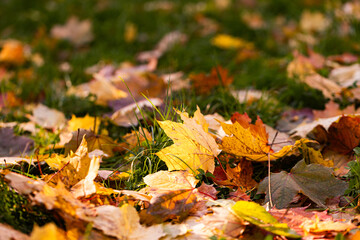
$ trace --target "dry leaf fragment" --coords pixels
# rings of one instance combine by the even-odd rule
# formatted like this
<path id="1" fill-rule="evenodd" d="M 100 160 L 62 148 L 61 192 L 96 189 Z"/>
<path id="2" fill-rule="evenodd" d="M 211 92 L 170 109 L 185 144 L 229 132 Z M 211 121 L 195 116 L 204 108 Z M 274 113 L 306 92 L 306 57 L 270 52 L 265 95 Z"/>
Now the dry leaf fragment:
<path id="1" fill-rule="evenodd" d="M 184 43 L 187 41 L 187 37 L 185 34 L 178 31 L 174 31 L 169 33 L 168 33 L 161 39 L 157 45 L 154 50 L 139 53 L 137 57 L 138 62 L 139 61 L 149 61 L 153 59 L 158 59 L 167 51 L 176 44 L 179 43 Z"/>
<path id="2" fill-rule="evenodd" d="M 94 94 L 97 98 L 96 99 L 96 103 L 102 105 L 107 105 L 108 101 L 113 100 L 124 98 L 127 96 L 127 93 L 121 90 L 116 88 L 112 83 L 104 79 L 96 79 L 94 80 L 93 80 L 88 83 L 81 84 L 75 87 L 70 87 L 67 93 L 67 94 L 71 95 L 71 94 L 75 95 L 79 97 L 86 97 L 90 94 Z"/>
<path id="3" fill-rule="evenodd" d="M 127 22 L 125 25 L 124 38 L 125 42 L 130 43 L 134 41 L 137 35 L 138 29 L 137 31 L 137 27 L 134 23 L 130 22 Z"/>
<path id="4" fill-rule="evenodd" d="M 346 232 L 352 229 L 356 228 L 356 226 L 348 221 L 338 221 L 328 220 L 322 221 L 317 217 L 316 216 L 315 221 L 311 220 L 306 220 L 300 225 L 303 230 L 307 232 L 317 233 L 326 232 Z"/>
<path id="5" fill-rule="evenodd" d="M 335 61 L 340 63 L 347 64 L 353 63 L 358 61 L 358 56 L 350 53 L 344 53 L 340 55 L 333 55 L 328 57 L 327 59 L 331 61 Z"/>
<path id="6" fill-rule="evenodd" d="M 149 108 L 153 108 L 153 106 L 158 107 L 162 105 L 163 101 L 159 98 L 150 98 L 148 101 L 147 99 L 140 101 L 136 102 L 121 108 L 112 114 L 111 119 L 111 121 L 115 123 L 116 125 L 125 127 L 129 127 L 138 125 L 138 120 L 140 120 L 144 117 L 141 113 L 144 109 Z"/>
<path id="7" fill-rule="evenodd" d="M 344 109 L 340 109 L 340 105 L 337 103 L 333 101 L 329 101 L 325 106 L 325 109 L 323 110 L 313 110 L 314 119 L 327 118 L 333 117 L 345 114 L 353 114 L 360 113 L 360 110 L 356 110 L 354 105 L 350 105 L 348 106 Z"/>
<path id="8" fill-rule="evenodd" d="M 17 230 L 13 229 L 14 228 L 10 226 L 2 223 L 0 223 L 0 227 L 1 237 L 2 240 L 30 240 L 29 236 Z"/>
<path id="9" fill-rule="evenodd" d="M 65 25 L 55 25 L 51 30 L 51 36 L 55 38 L 68 40 L 76 46 L 81 46 L 93 40 L 92 28 L 92 24 L 90 20 L 89 19 L 81 21 L 79 21 L 77 17 L 73 16 L 73 17 L 69 18 L 66 23 Z"/>
<path id="10" fill-rule="evenodd" d="M 306 10 L 301 14 L 300 24 L 299 24 L 302 31 L 307 32 L 320 32 L 325 31 L 330 24 L 330 20 L 325 17 L 322 13 L 318 12 L 311 12 L 307 10 Z"/>
<path id="11" fill-rule="evenodd" d="M 158 121 L 159 125 L 174 142 L 172 146 L 165 148 L 155 154 L 165 162 L 169 170 L 186 170 L 196 172 L 199 168 L 205 171 L 213 172 L 215 167 L 214 159 L 220 152 L 220 151 L 213 137 L 208 133 L 203 130 L 208 128 L 203 125 L 200 125 L 198 121 L 194 118 L 190 118 L 186 112 L 178 112 L 184 122 L 184 124 L 168 121 Z M 198 108 L 196 115 L 202 116 Z"/>
<path id="12" fill-rule="evenodd" d="M 31 139 L 27 137 L 23 136 L 18 136 L 14 135 L 14 133 L 13 129 L 9 127 L 4 127 L 6 128 L 0 128 L 0 157 L 9 157 L 20 156 L 30 152 L 28 151 L 34 147 L 34 141 Z"/>
<path id="13" fill-rule="evenodd" d="M 47 106 L 40 104 L 38 104 L 33 110 L 33 115 L 29 115 L 27 116 L 29 119 L 42 127 L 47 128 L 56 129 L 60 129 L 65 126 L 67 120 L 66 119 L 64 113 L 61 112 L 55 109 L 49 108 Z"/>
<path id="14" fill-rule="evenodd" d="M 345 66 L 339 67 L 334 69 L 330 72 L 329 79 L 339 84 L 340 86 L 345 87 L 349 87 L 353 85 L 360 80 L 360 64 L 354 64 L 350 66 Z"/>
<path id="15" fill-rule="evenodd" d="M 199 180 L 195 179 L 195 178 L 192 174 L 187 171 L 176 171 L 172 172 L 166 171 L 160 171 L 155 173 L 147 175 L 148 176 L 144 177 L 144 181 L 149 187 L 157 189 L 156 192 L 169 191 L 173 190 L 190 189 L 194 189 Z"/>

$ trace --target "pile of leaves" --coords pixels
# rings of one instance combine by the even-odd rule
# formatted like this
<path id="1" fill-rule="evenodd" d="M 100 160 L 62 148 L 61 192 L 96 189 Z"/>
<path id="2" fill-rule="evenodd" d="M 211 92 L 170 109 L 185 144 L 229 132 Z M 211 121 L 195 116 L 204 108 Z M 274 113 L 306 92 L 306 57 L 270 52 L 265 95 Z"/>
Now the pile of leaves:
<path id="1" fill-rule="evenodd" d="M 359 239 L 360 170 L 359 59 L 358 30 L 360 15 L 358 2 L 286 1 L 209 1 L 146 1 L 119 3 L 115 1 L 55 1 L 27 6 L 6 1 L 0 3 L 0 12 L 8 20 L 0 25 L 0 227 L 3 239 L 191 239 Z M 13 18 L 11 8 L 17 9 L 20 17 Z M 160 29 L 148 24 L 155 22 L 162 23 Z M 114 26 L 119 26 L 119 33 L 114 34 Z M 114 46 L 119 47 L 114 55 Z"/>

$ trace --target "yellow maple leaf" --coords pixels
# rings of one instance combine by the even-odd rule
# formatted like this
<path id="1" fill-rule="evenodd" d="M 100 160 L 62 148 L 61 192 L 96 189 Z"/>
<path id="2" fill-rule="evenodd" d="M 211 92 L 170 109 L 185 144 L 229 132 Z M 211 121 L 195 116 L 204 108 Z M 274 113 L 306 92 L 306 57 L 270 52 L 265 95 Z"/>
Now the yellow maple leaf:
<path id="1" fill-rule="evenodd" d="M 72 117 L 70 121 L 68 121 L 68 126 L 70 131 L 77 131 L 78 129 L 95 130 L 93 129 L 97 130 L 100 124 L 101 120 L 102 119 L 96 119 L 96 121 L 95 122 L 95 118 L 90 116 L 87 114 L 86 116 L 82 117 L 77 117 L 74 115 L 72 115 Z"/>
<path id="2" fill-rule="evenodd" d="M 59 170 L 59 172 L 55 173 L 61 179 L 67 187 L 71 188 L 72 192 L 76 197 L 81 196 L 85 196 L 96 192 L 96 188 L 93 181 L 97 175 L 100 164 L 100 156 L 93 156 L 91 159 L 88 155 L 88 149 L 87 142 L 84 135 L 83 139 L 80 145 L 75 153 L 71 153 L 68 157 L 65 158 L 60 156 L 56 156 L 45 160 L 46 162 L 51 168 Z M 53 179 L 51 176 L 49 180 Z"/>
<path id="3" fill-rule="evenodd" d="M 222 139 L 221 148 L 224 151 L 241 157 L 245 157 L 249 160 L 256 161 L 268 161 L 268 153 L 270 153 L 270 160 L 274 160 L 284 156 L 288 154 L 293 151 L 294 147 L 292 145 L 284 146 L 279 152 L 273 153 L 267 139 L 267 135 L 265 130 L 262 131 L 262 122 L 259 118 L 255 125 L 251 125 L 246 128 L 242 126 L 239 122 L 235 122 L 232 124 L 220 123 L 223 129 L 227 135 Z"/>
<path id="4" fill-rule="evenodd" d="M 198 107 L 194 118 L 189 118 L 188 113 L 177 111 L 184 123 L 183 124 L 170 121 L 158 121 L 159 125 L 174 142 L 172 146 L 163 149 L 156 154 L 159 158 L 165 162 L 169 170 L 169 171 L 176 170 L 191 170 L 196 173 L 198 168 L 199 169 L 213 173 L 215 166 L 214 159 L 220 152 L 219 148 L 214 139 L 207 131 L 207 127 L 204 123 L 203 116 Z"/>

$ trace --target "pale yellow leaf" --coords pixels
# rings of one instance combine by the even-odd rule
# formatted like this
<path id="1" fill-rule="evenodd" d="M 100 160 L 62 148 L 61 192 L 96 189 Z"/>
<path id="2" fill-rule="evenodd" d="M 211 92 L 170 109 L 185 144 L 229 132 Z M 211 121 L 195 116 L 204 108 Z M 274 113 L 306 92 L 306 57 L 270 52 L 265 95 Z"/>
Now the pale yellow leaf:
<path id="1" fill-rule="evenodd" d="M 214 159 L 220 152 L 220 151 L 215 141 L 209 133 L 205 132 L 202 125 L 198 124 L 195 118 L 189 118 L 187 113 L 180 113 L 181 118 L 184 122 L 184 124 L 168 121 L 160 121 L 158 122 L 160 126 L 165 132 L 175 143 L 171 146 L 164 149 L 155 154 L 167 164 L 169 171 L 176 170 L 188 170 L 196 172 L 199 168 L 205 171 L 213 172 L 215 167 Z"/>

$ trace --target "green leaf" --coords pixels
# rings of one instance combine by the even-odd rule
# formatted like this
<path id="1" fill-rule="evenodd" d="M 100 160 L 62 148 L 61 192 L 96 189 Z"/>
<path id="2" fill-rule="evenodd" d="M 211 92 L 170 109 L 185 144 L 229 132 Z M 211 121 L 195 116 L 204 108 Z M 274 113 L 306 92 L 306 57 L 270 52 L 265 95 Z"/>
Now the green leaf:
<path id="1" fill-rule="evenodd" d="M 295 165 L 289 173 L 283 171 L 279 173 L 271 173 L 271 192 L 273 204 L 279 209 L 286 208 L 297 194 L 301 192 L 308 197 L 314 202 L 324 208 L 326 199 L 335 197 L 341 195 L 343 195 L 348 186 L 348 184 L 336 178 L 332 175 L 332 169 L 318 164 L 309 164 L 307 166 L 303 159 Z M 258 193 L 266 193 L 266 197 L 265 201 L 269 202 L 268 177 L 259 184 Z"/>
<path id="2" fill-rule="evenodd" d="M 258 204 L 254 202 L 242 201 L 237 201 L 232 207 L 233 212 L 234 211 L 235 215 L 265 230 L 273 233 L 279 235 L 287 237 L 296 238 L 300 238 L 301 236 L 297 234 L 294 230 L 290 229 L 286 223 L 280 223 L 269 213 L 263 207 Z"/>

